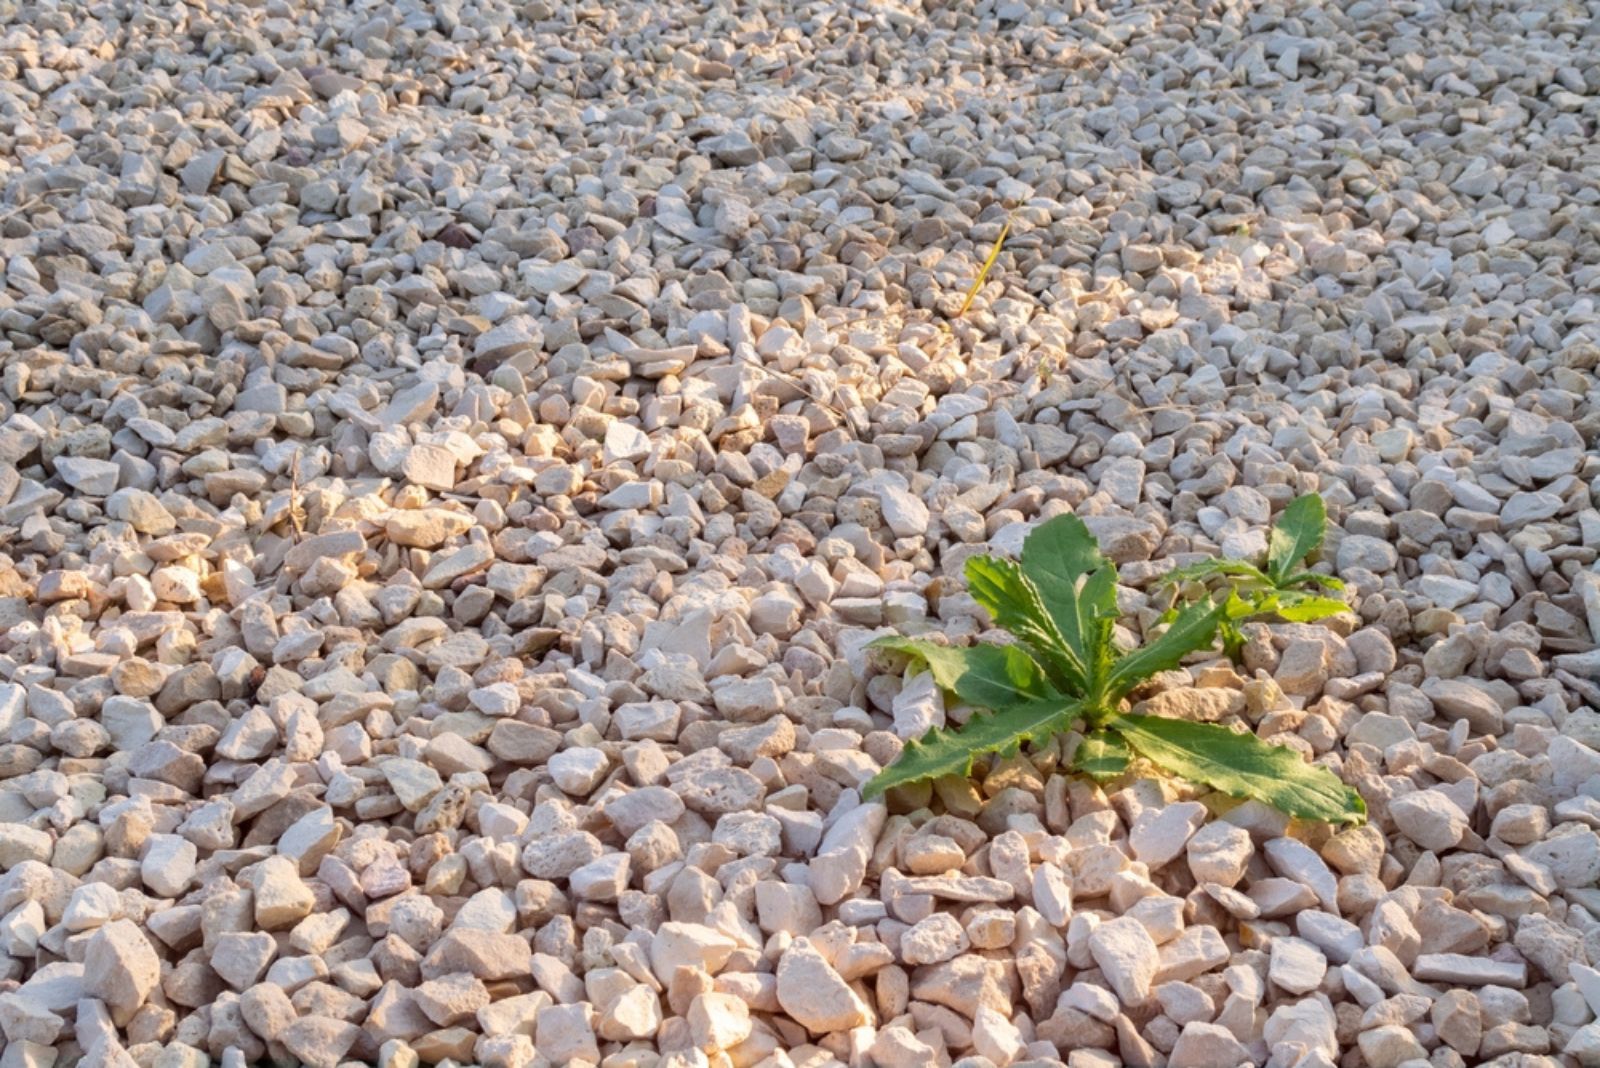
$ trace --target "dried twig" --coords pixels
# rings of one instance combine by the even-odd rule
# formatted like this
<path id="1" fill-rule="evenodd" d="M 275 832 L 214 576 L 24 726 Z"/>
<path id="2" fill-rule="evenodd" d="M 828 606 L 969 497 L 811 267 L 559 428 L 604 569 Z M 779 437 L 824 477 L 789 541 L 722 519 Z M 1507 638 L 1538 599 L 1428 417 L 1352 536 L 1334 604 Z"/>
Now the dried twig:
<path id="1" fill-rule="evenodd" d="M 768 367 L 749 355 L 740 356 L 736 350 L 735 355 L 748 365 L 783 381 L 814 402 L 825 408 L 840 418 L 848 429 L 856 430 L 855 422 L 847 411 L 843 410 L 814 393 L 799 381 L 797 377 L 786 372 Z"/>
<path id="2" fill-rule="evenodd" d="M 1010 217 L 1008 216 L 977 277 L 967 292 L 964 300 L 955 317 L 959 319 L 965 315 L 976 295 L 981 288 L 999 256 L 1012 225 Z"/>
<path id="3" fill-rule="evenodd" d="M 785 382 L 810 399 L 838 416 L 848 428 L 859 433 L 855 423 L 850 414 L 812 392 L 791 374 L 768 367 L 752 357 L 735 354 L 737 358 L 742 358 L 745 363 Z M 977 277 L 967 292 L 961 307 L 954 317 L 958 319 L 964 316 L 998 259 L 1013 222 L 1008 216 Z M 944 328 L 948 332 L 948 324 L 940 323 Z"/>
<path id="4" fill-rule="evenodd" d="M 0 223 L 7 221 L 14 215 L 32 208 L 45 202 L 45 194 L 40 194 L 22 202 L 0 210 Z"/>

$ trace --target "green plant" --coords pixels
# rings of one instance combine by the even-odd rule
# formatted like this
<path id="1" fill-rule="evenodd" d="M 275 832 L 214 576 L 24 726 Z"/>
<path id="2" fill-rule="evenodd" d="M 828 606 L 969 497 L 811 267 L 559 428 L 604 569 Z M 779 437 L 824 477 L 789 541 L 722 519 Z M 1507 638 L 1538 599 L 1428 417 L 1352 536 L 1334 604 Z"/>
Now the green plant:
<path id="1" fill-rule="evenodd" d="M 969 774 L 974 758 L 987 753 L 1012 754 L 1023 744 L 1079 727 L 1084 734 L 1071 768 L 1103 781 L 1123 773 L 1136 755 L 1173 773 L 1233 795 L 1260 799 L 1293 816 L 1337 823 L 1361 822 L 1366 814 L 1361 798 L 1327 769 L 1306 763 L 1298 753 L 1223 726 L 1126 713 L 1122 708 L 1129 693 L 1154 674 L 1176 667 L 1186 655 L 1210 647 L 1229 603 L 1211 598 L 1179 607 L 1161 635 L 1130 651 L 1116 646 L 1116 572 L 1081 519 L 1070 515 L 1046 521 L 1028 535 L 1019 562 L 984 556 L 971 558 L 966 567 L 969 592 L 1017 642 L 958 648 L 894 635 L 876 640 L 872 647 L 898 652 L 926 665 L 937 684 L 978 709 L 965 724 L 908 741 L 899 757 L 865 786 L 869 795 L 914 782 Z"/>
<path id="2" fill-rule="evenodd" d="M 1341 580 L 1304 569 L 1304 560 L 1321 547 L 1326 531 L 1326 508 L 1321 496 L 1309 493 L 1290 502 L 1270 531 L 1267 553 L 1260 565 L 1241 560 L 1209 559 L 1170 571 L 1161 581 L 1170 586 L 1223 579 L 1228 590 L 1218 628 L 1226 651 L 1237 660 L 1243 642 L 1240 621 L 1273 615 L 1289 622 L 1313 622 L 1350 610 L 1343 600 L 1321 595 L 1317 590 L 1343 591 Z"/>

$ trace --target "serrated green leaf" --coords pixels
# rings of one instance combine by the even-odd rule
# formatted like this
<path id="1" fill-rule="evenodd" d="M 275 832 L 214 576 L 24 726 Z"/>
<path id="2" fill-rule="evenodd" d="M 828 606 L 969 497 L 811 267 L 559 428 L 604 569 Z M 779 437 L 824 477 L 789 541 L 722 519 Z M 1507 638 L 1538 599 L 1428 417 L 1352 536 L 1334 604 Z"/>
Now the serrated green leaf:
<path id="1" fill-rule="evenodd" d="M 1255 565 L 1246 561 L 1216 558 L 1201 561 L 1171 570 L 1160 578 L 1159 584 L 1174 585 L 1192 581 L 1203 581 L 1218 577 L 1240 578 L 1266 585 L 1271 583 L 1268 577 Z"/>
<path id="2" fill-rule="evenodd" d="M 1124 740 L 1111 730 L 1095 730 L 1085 736 L 1074 754 L 1073 769 L 1103 783 L 1115 778 L 1126 770 L 1132 758 L 1132 753 Z"/>
<path id="3" fill-rule="evenodd" d="M 1140 715 L 1122 715 L 1108 725 L 1119 732 L 1134 751 L 1172 773 L 1235 796 L 1259 800 L 1293 817 L 1339 824 L 1359 824 L 1366 819 L 1365 803 L 1357 792 L 1340 781 L 1329 769 L 1306 762 L 1297 751 L 1262 741 L 1253 734 L 1235 732 L 1222 725 Z"/>
<path id="4" fill-rule="evenodd" d="M 1083 667 L 1083 686 L 1075 692 L 1086 696 L 1096 691 L 1103 674 L 1099 670 L 1108 660 L 1105 647 L 1111 631 L 1101 623 L 1116 616 L 1116 573 L 1081 518 L 1071 514 L 1056 517 L 1037 526 L 1025 540 L 1021 556 L 1021 572 L 1037 591 L 1044 608 L 1079 665 Z"/>
<path id="5" fill-rule="evenodd" d="M 1113 612 L 1095 621 L 1090 642 L 1090 653 L 1093 658 L 1089 675 L 1092 686 L 1089 696 L 1097 702 L 1101 711 L 1107 710 L 1114 705 L 1118 695 L 1112 694 L 1114 669 L 1123 652 L 1115 640 L 1116 617 Z"/>
<path id="6" fill-rule="evenodd" d="M 1284 579 L 1279 585 L 1284 588 L 1291 588 L 1308 585 L 1316 585 L 1328 590 L 1337 592 L 1345 590 L 1345 583 L 1336 577 L 1310 571 L 1302 571 Z"/>
<path id="7" fill-rule="evenodd" d="M 1320 495 L 1312 493 L 1297 498 L 1287 506 L 1270 532 L 1268 551 L 1264 569 L 1274 585 L 1281 585 L 1292 569 L 1320 546 L 1326 530 L 1326 511 L 1324 502 Z"/>
<path id="8" fill-rule="evenodd" d="M 1277 603 L 1272 611 L 1284 620 L 1292 622 L 1312 622 L 1334 616 L 1351 610 L 1348 604 L 1341 600 L 1291 591 L 1285 591 L 1277 595 Z"/>
<path id="9" fill-rule="evenodd" d="M 965 571 L 969 592 L 990 614 L 996 624 L 1009 631 L 1031 649 L 1057 688 L 1071 694 L 1081 694 L 1086 681 L 1085 666 L 1067 643 L 1043 604 L 1040 594 L 1015 563 L 991 556 L 975 556 L 966 560 Z"/>
<path id="10" fill-rule="evenodd" d="M 1073 514 L 1064 514 L 1035 525 L 1024 540 L 1021 559 L 1024 570 L 1036 584 L 1043 575 L 1054 575 L 1068 581 L 1073 581 L 1098 569 L 1108 562 L 1101 551 L 1098 542 L 1081 517 Z"/>
<path id="11" fill-rule="evenodd" d="M 891 636 L 874 640 L 869 647 L 902 653 L 926 665 L 937 684 L 972 705 L 995 709 L 1055 696 L 1038 664 L 1019 647 L 987 644 L 957 648 L 921 640 Z"/>
<path id="12" fill-rule="evenodd" d="M 1109 674 L 1107 692 L 1108 700 L 1117 701 L 1141 682 L 1159 672 L 1175 668 L 1186 655 L 1212 645 L 1223 607 L 1208 601 L 1186 606 L 1161 636 L 1128 653 L 1116 661 Z"/>
<path id="13" fill-rule="evenodd" d="M 1011 754 L 1026 742 L 1046 739 L 1058 731 L 1067 729 L 1082 711 L 1079 702 L 1048 699 L 1019 705 L 989 714 L 977 714 L 960 727 L 946 730 L 932 729 L 919 740 L 908 741 L 897 759 L 863 787 L 864 796 L 874 796 L 894 787 L 922 781 L 969 774 L 975 757 L 989 753 Z"/>
<path id="14" fill-rule="evenodd" d="M 1223 602 L 1222 609 L 1222 618 L 1231 621 L 1241 620 L 1264 611 L 1262 606 L 1269 603 L 1275 603 L 1276 593 L 1271 591 L 1252 591 L 1249 597 L 1242 597 L 1237 588 L 1230 588 Z"/>
<path id="15" fill-rule="evenodd" d="M 1241 660 L 1245 643 L 1245 639 L 1238 625 L 1230 619 L 1225 618 L 1218 622 L 1218 635 L 1224 651 L 1229 658 L 1237 663 Z"/>

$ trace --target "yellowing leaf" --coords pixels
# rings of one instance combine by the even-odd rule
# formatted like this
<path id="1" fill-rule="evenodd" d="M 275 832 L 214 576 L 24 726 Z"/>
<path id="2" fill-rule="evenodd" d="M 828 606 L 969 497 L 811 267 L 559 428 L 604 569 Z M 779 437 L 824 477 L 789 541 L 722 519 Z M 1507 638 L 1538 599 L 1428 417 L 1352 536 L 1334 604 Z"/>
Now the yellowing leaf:
<path id="1" fill-rule="evenodd" d="M 1351 611 L 1350 606 L 1341 600 L 1290 591 L 1278 595 L 1278 602 L 1272 610 L 1280 617 L 1291 622 L 1313 622 Z"/>

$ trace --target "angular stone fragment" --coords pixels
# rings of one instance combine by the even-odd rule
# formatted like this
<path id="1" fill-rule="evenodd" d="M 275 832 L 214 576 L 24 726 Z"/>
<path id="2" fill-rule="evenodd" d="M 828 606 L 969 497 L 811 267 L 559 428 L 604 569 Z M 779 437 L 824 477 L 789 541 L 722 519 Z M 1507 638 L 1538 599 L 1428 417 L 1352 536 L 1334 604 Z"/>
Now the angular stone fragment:
<path id="1" fill-rule="evenodd" d="M 1169 1068 L 1234 1068 L 1249 1061 L 1249 1052 L 1226 1027 L 1203 1021 L 1192 1021 L 1184 1026 L 1168 1060 Z"/>
<path id="2" fill-rule="evenodd" d="M 414 812 L 420 811 L 443 787 L 443 783 L 436 771 L 417 760 L 396 758 L 385 761 L 381 767 L 386 780 L 407 810 Z"/>
<path id="3" fill-rule="evenodd" d="M 776 998 L 786 1014 L 816 1035 L 845 1031 L 870 1021 L 870 1010 L 807 939 L 801 938 L 791 943 L 777 963 Z"/>
<path id="4" fill-rule="evenodd" d="M 1159 869 L 1182 852 L 1206 818 L 1207 808 L 1197 802 L 1183 802 L 1150 809 L 1140 814 L 1129 833 L 1129 842 L 1136 858 L 1153 870 Z"/>
<path id="5" fill-rule="evenodd" d="M 587 1002 L 568 1005 L 554 1005 L 538 1010 L 535 1047 L 554 1063 L 569 1063 L 580 1059 L 592 1063 L 599 1062 L 599 1050 L 592 1024 L 593 1009 Z"/>
<path id="6" fill-rule="evenodd" d="M 650 952 L 651 969 L 662 983 L 670 982 L 680 967 L 694 967 L 714 975 L 731 956 L 736 944 L 731 938 L 706 926 L 692 923 L 669 922 L 661 924 L 652 937 Z"/>
<path id="7" fill-rule="evenodd" d="M 65 483 L 77 492 L 91 496 L 107 496 L 116 490 L 121 471 L 116 464 L 107 461 L 81 457 L 63 457 L 55 460 L 56 472 Z"/>
<path id="8" fill-rule="evenodd" d="M 1337 891 L 1338 881 L 1326 864 L 1311 848 L 1293 838 L 1280 837 L 1268 841 L 1264 847 L 1268 861 L 1280 875 L 1298 882 L 1312 890 L 1325 911 L 1338 915 Z"/>
<path id="9" fill-rule="evenodd" d="M 256 924 L 263 930 L 275 930 L 291 926 L 310 914 L 316 906 L 316 897 L 301 878 L 296 864 L 286 857 L 270 857 L 255 867 L 250 882 L 253 892 Z"/>
<path id="10" fill-rule="evenodd" d="M 277 1038 L 289 1052 L 310 1068 L 336 1068 L 359 1037 L 360 1029 L 353 1024 L 329 1016 L 309 1015 L 295 1020 Z"/>
<path id="11" fill-rule="evenodd" d="M 115 920 L 99 928 L 89 942 L 84 959 L 84 993 L 99 998 L 118 1015 L 126 1016 L 143 1004 L 160 980 L 160 960 L 148 939 L 131 920 Z"/>
<path id="12" fill-rule="evenodd" d="M 1268 977 L 1273 984 L 1292 994 L 1307 994 L 1319 987 L 1327 970 L 1327 960 L 1322 951 L 1308 941 L 1290 937 L 1274 938 L 1271 944 Z"/>
<path id="13" fill-rule="evenodd" d="M 416 989 L 414 997 L 418 1006 L 435 1025 L 445 1027 L 474 1018 L 479 1010 L 490 1004 L 490 996 L 482 981 L 471 975 L 457 973 L 421 983 Z"/>
<path id="14" fill-rule="evenodd" d="M 1099 925 L 1089 937 L 1089 949 L 1097 966 L 1102 970 L 1123 1004 L 1129 1006 L 1139 1006 L 1147 999 L 1159 965 L 1158 949 L 1146 928 L 1136 920 L 1128 917 L 1121 917 Z"/>
<path id="15" fill-rule="evenodd" d="M 746 1003 L 733 995 L 713 992 L 696 995 L 689 1008 L 687 1018 L 694 1044 L 702 1050 L 716 1051 L 729 1049 L 744 1041 L 752 1034 L 753 1026 Z"/>
<path id="16" fill-rule="evenodd" d="M 453 928 L 433 945 L 421 962 L 421 972 L 424 978 L 435 978 L 456 973 L 466 973 L 486 982 L 527 976 L 533 953 L 527 941 L 514 935 L 468 928 L 459 930 Z"/>
<path id="17" fill-rule="evenodd" d="M 1454 847 L 1468 831 L 1468 821 L 1455 802 L 1442 792 L 1435 790 L 1423 790 L 1404 795 L 1390 801 L 1389 814 L 1401 832 L 1422 848 L 1438 852 Z"/>
<path id="18" fill-rule="evenodd" d="M 1254 851 L 1249 833 L 1244 829 L 1223 821 L 1215 821 L 1203 827 L 1193 834 L 1186 846 L 1187 863 L 1197 881 L 1233 887 L 1243 878 L 1246 867 Z"/>
<path id="19" fill-rule="evenodd" d="M 1524 963 L 1448 953 L 1418 955 L 1411 971 L 1413 978 L 1425 982 L 1443 982 L 1465 986 L 1497 985 L 1520 989 L 1527 984 L 1527 969 Z"/>
<path id="20" fill-rule="evenodd" d="M 218 936 L 211 951 L 209 961 L 211 967 L 223 981 L 235 990 L 245 990 L 260 980 L 277 954 L 277 944 L 270 934 L 263 932 L 228 932 Z"/>
<path id="21" fill-rule="evenodd" d="M 1468 680 L 1431 678 L 1422 683 L 1421 692 L 1431 700 L 1435 709 L 1447 720 L 1466 720 L 1474 733 L 1498 735 L 1502 731 L 1504 713 L 1499 703 L 1483 689 Z"/>
<path id="22" fill-rule="evenodd" d="M 956 918 L 946 913 L 933 913 L 901 934 L 901 957 L 908 965 L 920 965 L 936 963 L 949 959 L 968 948 L 970 944 L 965 932 Z"/>

